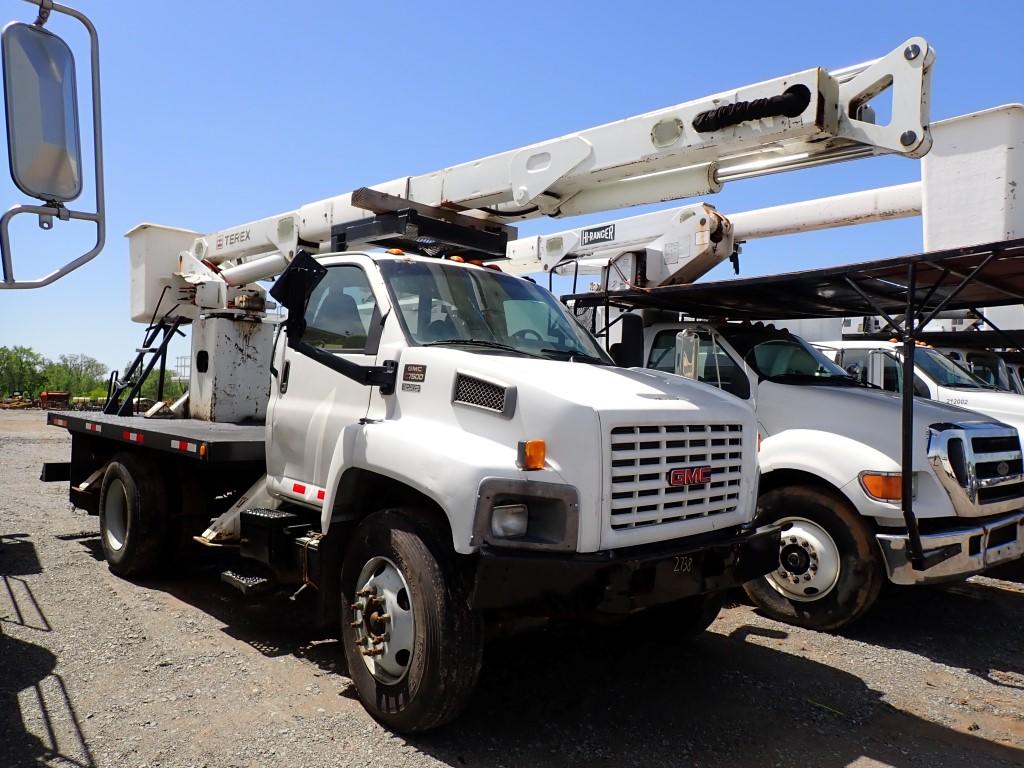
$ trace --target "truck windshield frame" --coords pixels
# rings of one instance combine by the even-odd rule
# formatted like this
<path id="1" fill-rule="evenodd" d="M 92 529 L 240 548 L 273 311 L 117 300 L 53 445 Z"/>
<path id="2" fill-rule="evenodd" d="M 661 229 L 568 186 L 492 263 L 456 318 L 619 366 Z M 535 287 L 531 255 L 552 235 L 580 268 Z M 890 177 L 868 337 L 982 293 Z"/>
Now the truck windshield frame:
<path id="1" fill-rule="evenodd" d="M 494 270 L 449 263 L 396 258 L 379 260 L 378 265 L 407 342 L 412 346 L 446 346 L 469 348 L 478 353 L 511 354 L 555 360 L 567 360 L 606 365 L 615 365 L 597 341 L 554 296 L 533 282 Z"/>

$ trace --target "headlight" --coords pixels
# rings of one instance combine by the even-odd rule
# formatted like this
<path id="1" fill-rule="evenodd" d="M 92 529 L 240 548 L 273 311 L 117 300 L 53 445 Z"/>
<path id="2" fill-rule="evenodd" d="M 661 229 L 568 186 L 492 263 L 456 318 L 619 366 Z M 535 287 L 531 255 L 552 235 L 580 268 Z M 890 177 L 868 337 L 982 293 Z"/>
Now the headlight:
<path id="1" fill-rule="evenodd" d="M 517 538 L 526 534 L 529 520 L 529 510 L 525 504 L 495 506 L 492 511 L 491 524 L 491 532 L 495 537 L 504 538 Z"/>
<path id="2" fill-rule="evenodd" d="M 579 498 L 575 487 L 559 484 L 490 477 L 482 480 L 479 487 L 472 543 L 476 545 L 489 544 L 500 547 L 546 550 L 572 551 L 576 548 L 579 526 Z"/>

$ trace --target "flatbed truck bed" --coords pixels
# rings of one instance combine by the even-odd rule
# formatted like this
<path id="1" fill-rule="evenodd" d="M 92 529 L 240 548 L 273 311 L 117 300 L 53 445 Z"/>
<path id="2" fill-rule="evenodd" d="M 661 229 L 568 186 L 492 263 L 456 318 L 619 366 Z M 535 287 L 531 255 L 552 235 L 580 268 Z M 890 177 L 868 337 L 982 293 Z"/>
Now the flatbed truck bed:
<path id="1" fill-rule="evenodd" d="M 55 411 L 48 414 L 47 424 L 67 429 L 72 436 L 71 461 L 44 463 L 41 477 L 43 481 L 68 481 L 71 504 L 92 514 L 98 514 L 99 491 L 104 471 L 110 461 L 128 453 L 177 479 L 169 490 L 181 495 L 181 488 L 187 485 L 202 488 L 197 494 L 205 499 L 243 491 L 265 472 L 265 425 L 261 423 L 241 424 L 218 423 L 189 419 L 167 419 L 112 415 L 94 412 Z M 184 494 L 181 501 L 187 508 L 194 506 L 190 500 L 194 495 Z"/>
<path id="2" fill-rule="evenodd" d="M 139 416 L 120 416 L 91 412 L 61 412 L 49 412 L 47 419 L 49 425 L 67 428 L 69 432 L 105 438 L 159 451 L 166 451 L 209 463 L 244 461 L 262 461 L 264 457 L 265 437 L 265 424 L 259 423 L 241 425 L 209 422 L 192 419 L 164 419 Z"/>

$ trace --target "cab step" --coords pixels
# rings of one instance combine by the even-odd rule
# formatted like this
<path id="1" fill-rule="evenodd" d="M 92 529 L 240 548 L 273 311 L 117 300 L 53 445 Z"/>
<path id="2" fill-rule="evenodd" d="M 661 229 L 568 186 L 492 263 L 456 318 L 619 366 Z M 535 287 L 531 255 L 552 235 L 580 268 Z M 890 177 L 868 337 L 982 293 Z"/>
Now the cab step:
<path id="1" fill-rule="evenodd" d="M 221 581 L 239 590 L 242 594 L 247 596 L 261 594 L 268 592 L 273 586 L 272 580 L 264 576 L 252 575 L 245 575 L 232 570 L 226 570 L 221 573 Z"/>

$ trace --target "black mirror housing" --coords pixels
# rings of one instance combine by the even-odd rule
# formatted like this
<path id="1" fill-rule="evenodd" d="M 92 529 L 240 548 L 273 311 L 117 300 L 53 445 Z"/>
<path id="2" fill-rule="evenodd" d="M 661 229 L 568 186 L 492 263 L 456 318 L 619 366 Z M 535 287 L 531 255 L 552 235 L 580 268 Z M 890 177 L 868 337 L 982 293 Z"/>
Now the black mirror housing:
<path id="1" fill-rule="evenodd" d="M 630 312 L 626 312 L 619 318 L 620 330 L 620 342 L 613 351 L 613 359 L 618 367 L 644 367 L 644 327 L 643 320 L 640 315 Z"/>
<path id="2" fill-rule="evenodd" d="M 289 311 L 285 323 L 288 345 L 293 348 L 301 339 L 306 329 L 305 314 L 311 294 L 327 274 L 327 269 L 306 251 L 301 250 L 294 258 L 277 280 L 270 290 L 270 295 Z"/>

